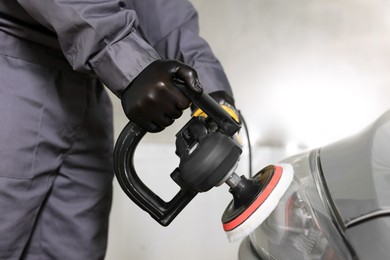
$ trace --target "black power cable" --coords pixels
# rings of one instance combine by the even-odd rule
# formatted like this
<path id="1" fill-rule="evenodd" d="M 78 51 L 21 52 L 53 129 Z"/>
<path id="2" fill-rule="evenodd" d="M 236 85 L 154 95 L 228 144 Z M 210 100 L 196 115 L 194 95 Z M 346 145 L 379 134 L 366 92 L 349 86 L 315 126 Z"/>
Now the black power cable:
<path id="1" fill-rule="evenodd" d="M 249 177 L 251 178 L 253 177 L 252 168 L 252 151 L 250 139 L 248 128 L 248 127 L 244 118 L 241 112 L 242 111 L 238 111 L 239 116 L 240 120 L 243 124 L 245 132 L 247 139 L 248 144 L 248 148 L 249 166 Z"/>

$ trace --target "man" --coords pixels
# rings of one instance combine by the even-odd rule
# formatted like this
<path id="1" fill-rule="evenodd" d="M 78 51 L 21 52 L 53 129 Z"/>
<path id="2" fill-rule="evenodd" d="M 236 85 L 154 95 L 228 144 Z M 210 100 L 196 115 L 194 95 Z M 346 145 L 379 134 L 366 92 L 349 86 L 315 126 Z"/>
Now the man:
<path id="1" fill-rule="evenodd" d="M 184 81 L 191 91 L 201 92 L 199 81 L 218 102 L 234 105 L 232 92 L 224 72 L 205 41 L 199 37 L 196 11 L 187 0 L 128 0 L 124 1 L 108 0 L 39 0 L 0 1 L 0 117 L 2 121 L 0 127 L 0 259 L 104 259 L 112 188 L 112 156 L 113 144 L 111 104 L 102 83 L 120 98 L 127 116 L 149 132 L 158 132 L 174 122 L 189 105 L 189 100 L 180 93 L 173 83 L 176 78 Z"/>

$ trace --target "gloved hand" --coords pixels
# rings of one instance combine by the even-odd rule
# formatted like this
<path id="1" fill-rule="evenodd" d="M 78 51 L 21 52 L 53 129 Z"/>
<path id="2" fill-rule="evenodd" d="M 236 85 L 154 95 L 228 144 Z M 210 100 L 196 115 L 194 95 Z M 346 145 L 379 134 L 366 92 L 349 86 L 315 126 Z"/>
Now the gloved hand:
<path id="1" fill-rule="evenodd" d="M 121 98 L 122 106 L 127 117 L 148 132 L 157 132 L 161 131 L 166 127 L 172 124 L 174 120 L 180 117 L 185 109 L 189 107 L 190 101 L 174 84 L 174 80 L 178 79 L 183 82 L 190 90 L 197 94 L 203 93 L 196 71 L 192 68 L 176 60 L 158 60 L 153 62 L 142 71 L 130 84 L 123 93 Z"/>

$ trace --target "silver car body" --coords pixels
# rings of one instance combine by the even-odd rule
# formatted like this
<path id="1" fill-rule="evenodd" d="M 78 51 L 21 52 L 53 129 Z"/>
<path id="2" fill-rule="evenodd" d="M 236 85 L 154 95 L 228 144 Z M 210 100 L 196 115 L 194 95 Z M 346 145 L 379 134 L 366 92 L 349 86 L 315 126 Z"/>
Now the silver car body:
<path id="1" fill-rule="evenodd" d="M 390 110 L 361 132 L 347 139 L 285 159 L 282 163 L 288 163 L 293 165 L 295 176 L 292 184 L 270 217 L 264 222 L 241 243 L 239 254 L 239 259 L 243 260 L 260 259 L 389 259 L 390 255 Z"/>

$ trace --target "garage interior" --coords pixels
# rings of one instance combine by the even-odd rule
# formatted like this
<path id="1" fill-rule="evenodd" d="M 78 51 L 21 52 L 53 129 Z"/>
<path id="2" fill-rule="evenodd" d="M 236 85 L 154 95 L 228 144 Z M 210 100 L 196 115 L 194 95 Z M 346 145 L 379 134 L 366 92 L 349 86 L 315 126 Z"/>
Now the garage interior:
<path id="1" fill-rule="evenodd" d="M 377 118 L 389 108 L 390 88 L 390 2 L 383 0 L 341 0 L 335 1 L 291 0 L 191 0 L 199 12 L 200 33 L 209 43 L 224 67 L 234 92 L 237 107 L 246 119 L 252 146 L 253 158 L 253 168 L 255 172 L 288 156 L 324 145 L 358 132 Z M 223 231 L 220 220 L 223 211 L 231 199 L 226 191 L 228 187 L 223 185 L 203 194 L 199 194 L 168 227 L 162 227 L 126 197 L 115 180 L 114 185 L 114 199 L 111 217 L 107 260 L 128 259 L 146 260 L 153 259 L 181 259 L 194 260 L 222 259 L 231 260 L 236 259 L 239 242 L 229 243 Z M 191 117 L 187 110 L 182 117 L 162 133 L 146 135 L 135 156 L 135 165 L 141 177 L 155 192 L 169 200 L 179 189 L 169 176 L 178 163 L 174 147 L 175 134 Z M 111 95 L 115 113 L 115 133 L 117 137 L 127 122 L 118 99 Z M 248 147 L 245 131 L 241 130 L 244 143 L 244 150 L 237 173 L 248 175 Z"/>

